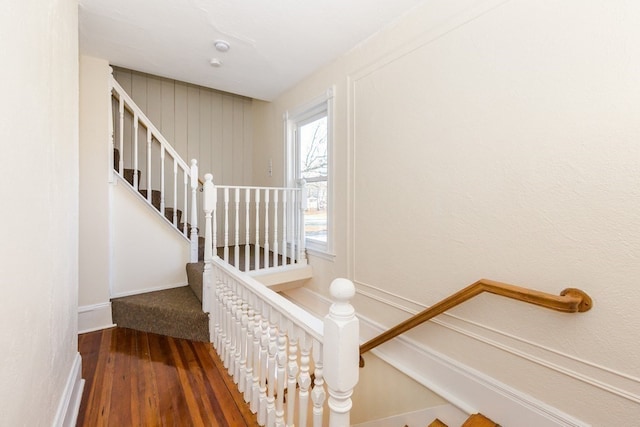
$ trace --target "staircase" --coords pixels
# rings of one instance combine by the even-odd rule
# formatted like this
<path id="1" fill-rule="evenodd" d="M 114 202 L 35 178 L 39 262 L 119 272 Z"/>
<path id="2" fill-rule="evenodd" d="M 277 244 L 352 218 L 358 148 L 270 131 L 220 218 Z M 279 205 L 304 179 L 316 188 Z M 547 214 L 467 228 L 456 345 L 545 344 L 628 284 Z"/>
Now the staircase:
<path id="1" fill-rule="evenodd" d="M 208 314 L 203 311 L 204 238 L 198 225 L 198 204 L 203 203 L 202 182 L 198 177 L 197 160 L 192 160 L 190 166 L 185 162 L 111 75 L 111 119 L 110 124 L 113 179 L 132 190 L 139 200 L 158 211 L 158 221 L 165 221 L 179 234 L 190 247 L 190 258 L 186 266 L 187 286 L 111 298 L 113 322 L 119 326 L 137 330 L 199 341 L 210 341 Z M 213 194 L 209 199 L 209 215 L 213 215 L 213 251 L 228 263 L 259 278 L 265 284 L 275 290 L 288 289 L 288 284 L 311 277 L 311 271 L 306 262 L 300 219 L 302 188 L 281 188 L 214 186 L 210 177 Z M 158 287 L 166 286 L 159 282 Z"/>

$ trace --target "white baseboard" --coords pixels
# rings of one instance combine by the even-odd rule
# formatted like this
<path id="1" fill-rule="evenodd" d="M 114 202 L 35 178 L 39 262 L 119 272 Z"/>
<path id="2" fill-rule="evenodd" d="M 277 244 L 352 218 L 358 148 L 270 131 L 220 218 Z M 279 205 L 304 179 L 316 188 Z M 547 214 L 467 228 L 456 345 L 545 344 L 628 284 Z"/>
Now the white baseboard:
<path id="1" fill-rule="evenodd" d="M 449 404 L 445 404 L 425 409 L 392 416 L 380 419 L 352 425 L 352 427 L 376 427 L 399 426 L 424 426 L 436 419 L 436 418 L 448 425 L 453 426 L 462 425 L 469 416 L 454 406 Z"/>
<path id="2" fill-rule="evenodd" d="M 561 411 L 508 386 L 449 357 L 432 350 L 428 345 L 410 339 L 405 336 L 401 336 L 372 351 L 378 357 L 445 399 L 468 415 L 480 412 L 491 418 L 491 414 L 499 414 L 495 421 L 507 426 L 530 427 L 588 427 L 589 425 Z M 285 293 L 292 301 L 320 315 L 327 312 L 331 302 L 325 297 L 307 288 L 299 288 Z M 382 333 L 385 329 L 377 323 L 363 316 L 358 316 L 360 320 L 360 340 L 368 339 Z"/>
<path id="3" fill-rule="evenodd" d="M 130 296 L 145 293 L 170 289 L 186 286 L 189 284 L 185 282 L 180 282 L 182 283 L 164 285 L 155 287 L 140 289 L 132 291 L 117 293 L 113 294 L 111 298 L 118 298 Z"/>
<path id="4" fill-rule="evenodd" d="M 81 378 L 82 370 L 82 360 L 80 354 L 77 353 L 68 377 L 67 381 L 54 421 L 52 425 L 58 427 L 72 427 L 76 425 L 79 410 L 82 397 L 82 393 L 84 388 L 85 380 Z"/>
<path id="5" fill-rule="evenodd" d="M 112 320 L 111 302 L 105 302 L 107 303 L 93 304 L 95 305 L 82 306 L 78 308 L 78 333 L 85 333 L 103 329 L 115 326 Z"/>

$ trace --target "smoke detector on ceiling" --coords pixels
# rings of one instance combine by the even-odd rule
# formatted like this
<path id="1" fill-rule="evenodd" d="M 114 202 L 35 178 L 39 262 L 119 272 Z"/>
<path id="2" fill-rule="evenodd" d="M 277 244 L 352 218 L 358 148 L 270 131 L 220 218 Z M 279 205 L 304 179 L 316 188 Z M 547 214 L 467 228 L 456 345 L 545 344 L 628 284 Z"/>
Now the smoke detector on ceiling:
<path id="1" fill-rule="evenodd" d="M 215 48 L 220 52 L 226 52 L 230 49 L 230 45 L 227 41 L 223 40 L 218 40 L 214 41 L 214 43 Z"/>

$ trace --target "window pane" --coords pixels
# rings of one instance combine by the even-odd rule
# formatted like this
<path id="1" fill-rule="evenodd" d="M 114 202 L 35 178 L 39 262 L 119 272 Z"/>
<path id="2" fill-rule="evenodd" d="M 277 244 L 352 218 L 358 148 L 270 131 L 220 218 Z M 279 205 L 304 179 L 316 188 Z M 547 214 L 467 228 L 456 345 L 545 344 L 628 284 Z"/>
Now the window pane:
<path id="1" fill-rule="evenodd" d="M 307 181 L 307 208 L 305 212 L 305 233 L 307 238 L 327 243 L 327 203 L 328 199 L 327 188 L 327 168 L 328 164 L 327 149 L 327 117 L 325 115 L 299 127 L 300 155 L 299 159 L 300 177 Z"/>

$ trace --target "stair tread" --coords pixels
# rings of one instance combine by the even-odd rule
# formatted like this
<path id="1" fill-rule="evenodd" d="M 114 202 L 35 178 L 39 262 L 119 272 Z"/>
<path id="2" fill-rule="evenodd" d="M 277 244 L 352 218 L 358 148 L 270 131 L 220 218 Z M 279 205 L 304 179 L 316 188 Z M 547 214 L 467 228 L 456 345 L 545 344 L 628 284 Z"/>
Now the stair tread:
<path id="1" fill-rule="evenodd" d="M 499 425 L 483 415 L 478 413 L 479 414 L 474 414 L 469 417 L 461 427 L 499 427 Z"/>
<path id="2" fill-rule="evenodd" d="M 114 323 L 122 327 L 181 338 L 209 342 L 208 315 L 202 311 L 201 303 L 188 285 L 176 288 L 151 292 L 112 299 L 112 311 Z"/>
<path id="3" fill-rule="evenodd" d="M 448 427 L 448 426 L 438 419 L 436 418 L 432 423 L 427 426 L 429 427 Z"/>

